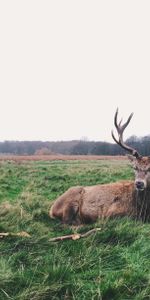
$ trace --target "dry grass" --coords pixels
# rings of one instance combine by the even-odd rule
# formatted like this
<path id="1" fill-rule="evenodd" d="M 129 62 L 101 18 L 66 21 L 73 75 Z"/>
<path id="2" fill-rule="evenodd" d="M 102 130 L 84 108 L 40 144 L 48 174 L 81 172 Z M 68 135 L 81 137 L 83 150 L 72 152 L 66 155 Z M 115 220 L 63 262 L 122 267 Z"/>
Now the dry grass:
<path id="1" fill-rule="evenodd" d="M 57 155 L 0 155 L 0 161 L 14 161 L 18 162 L 23 161 L 42 161 L 61 160 L 65 161 L 70 160 L 126 160 L 126 156 L 110 156 L 92 155 L 63 155 L 59 154 Z"/>

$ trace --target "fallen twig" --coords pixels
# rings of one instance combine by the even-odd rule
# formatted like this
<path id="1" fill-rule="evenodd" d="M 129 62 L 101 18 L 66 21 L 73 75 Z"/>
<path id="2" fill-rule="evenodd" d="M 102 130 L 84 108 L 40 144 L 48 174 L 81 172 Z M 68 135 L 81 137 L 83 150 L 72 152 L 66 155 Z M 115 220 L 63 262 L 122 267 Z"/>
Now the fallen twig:
<path id="1" fill-rule="evenodd" d="M 16 233 L 8 232 L 4 233 L 0 233 L 0 238 L 3 238 L 9 236 L 13 236 L 26 237 L 30 237 L 30 236 L 27 232 L 21 231 L 23 232 Z"/>
<path id="2" fill-rule="evenodd" d="M 69 235 L 62 236 L 56 237 L 49 239 L 49 242 L 53 242 L 66 240 L 70 239 L 75 240 L 82 238 L 87 237 L 92 234 L 97 232 L 101 230 L 101 228 L 95 228 L 93 229 L 92 229 L 87 232 L 82 234 L 78 233 L 73 234 Z M 23 231 L 24 232 L 15 233 L 9 232 L 3 233 L 5 232 L 0 233 L 0 238 L 2 238 L 10 236 L 28 237 L 31 237 L 28 233 Z"/>
<path id="3" fill-rule="evenodd" d="M 75 240 L 86 237 L 96 232 L 101 230 L 101 228 L 95 228 L 91 230 L 90 230 L 87 232 L 82 234 L 78 233 L 73 234 L 69 235 L 62 236 L 56 237 L 49 239 L 49 242 L 53 242 L 66 240 L 70 239 Z"/>

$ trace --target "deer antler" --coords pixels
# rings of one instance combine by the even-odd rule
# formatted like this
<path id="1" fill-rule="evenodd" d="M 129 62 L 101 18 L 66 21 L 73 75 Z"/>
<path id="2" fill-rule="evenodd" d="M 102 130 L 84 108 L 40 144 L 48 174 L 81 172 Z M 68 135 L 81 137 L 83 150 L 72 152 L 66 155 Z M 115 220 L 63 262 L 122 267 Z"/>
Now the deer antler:
<path id="1" fill-rule="evenodd" d="M 124 124 L 121 125 L 122 121 L 122 119 L 118 124 L 118 108 L 117 108 L 114 118 L 114 123 L 117 130 L 118 135 L 119 139 L 118 141 L 114 135 L 113 131 L 112 129 L 111 135 L 112 133 L 112 137 L 116 143 L 122 147 L 124 149 L 128 151 L 134 156 L 137 158 L 140 158 L 141 156 L 138 152 L 138 151 L 131 147 L 127 145 L 123 142 L 123 133 L 125 129 L 128 125 L 133 115 L 133 113 L 131 113 L 127 120 Z"/>

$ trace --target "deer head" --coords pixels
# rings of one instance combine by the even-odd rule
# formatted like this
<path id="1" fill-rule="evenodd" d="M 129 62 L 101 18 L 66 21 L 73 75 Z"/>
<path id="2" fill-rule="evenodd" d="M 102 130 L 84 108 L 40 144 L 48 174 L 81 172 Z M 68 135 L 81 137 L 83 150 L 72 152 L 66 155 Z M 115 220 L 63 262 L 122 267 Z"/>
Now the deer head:
<path id="1" fill-rule="evenodd" d="M 123 133 L 125 129 L 128 125 L 133 115 L 133 113 L 131 113 L 127 120 L 123 125 L 122 122 L 122 118 L 120 122 L 118 122 L 118 110 L 117 108 L 114 118 L 114 124 L 116 128 L 118 135 L 118 139 L 117 139 L 112 130 L 112 136 L 115 142 L 124 149 L 128 151 L 130 154 L 129 158 L 132 163 L 134 171 L 135 171 L 135 186 L 137 190 L 142 192 L 147 189 L 150 189 L 150 157 L 142 157 L 138 152 L 138 151 L 131 147 L 126 144 L 125 143 L 123 140 Z"/>

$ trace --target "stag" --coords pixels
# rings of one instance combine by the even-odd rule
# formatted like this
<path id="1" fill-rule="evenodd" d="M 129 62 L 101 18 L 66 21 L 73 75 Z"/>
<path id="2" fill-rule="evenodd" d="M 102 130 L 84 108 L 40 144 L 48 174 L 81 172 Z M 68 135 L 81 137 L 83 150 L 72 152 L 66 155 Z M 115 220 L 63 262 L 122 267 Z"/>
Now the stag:
<path id="1" fill-rule="evenodd" d="M 122 124 L 122 120 L 118 123 L 118 110 L 117 108 L 114 118 L 114 122 L 118 135 L 118 140 L 115 136 L 112 130 L 112 138 L 118 145 L 130 153 L 129 158 L 135 172 L 135 181 L 127 180 L 114 183 L 105 184 L 101 184 L 93 186 L 80 186 L 72 187 L 59 197 L 55 201 L 50 210 L 49 214 L 51 218 L 57 218 L 61 219 L 63 223 L 78 225 L 85 223 L 94 222 L 99 218 L 103 218 L 119 216 L 131 216 L 145 221 L 150 219 L 150 157 L 142 157 L 139 152 L 126 144 L 123 140 L 123 134 L 133 115 L 133 112 L 124 124 Z"/>

